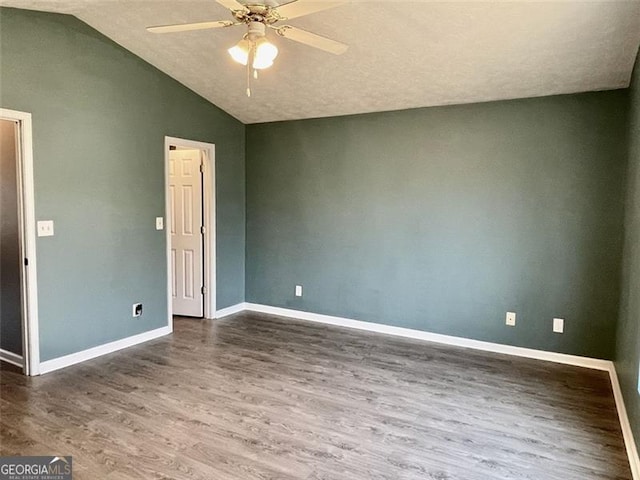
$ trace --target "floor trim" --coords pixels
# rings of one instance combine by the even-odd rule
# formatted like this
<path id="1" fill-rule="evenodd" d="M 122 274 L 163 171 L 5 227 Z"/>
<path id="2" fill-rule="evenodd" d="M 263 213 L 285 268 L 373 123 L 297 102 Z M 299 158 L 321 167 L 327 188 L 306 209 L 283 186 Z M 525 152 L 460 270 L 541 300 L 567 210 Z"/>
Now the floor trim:
<path id="1" fill-rule="evenodd" d="M 129 347 L 142 343 L 170 334 L 172 330 L 168 325 L 160 328 L 142 333 L 78 352 L 46 361 L 40 363 L 40 374 L 44 374 L 76 364 Z"/>
<path id="2" fill-rule="evenodd" d="M 338 326 L 433 342 L 491 352 L 542 360 L 606 371 L 610 370 L 611 361 L 558 353 L 475 340 L 466 338 L 432 333 L 418 330 L 338 317 L 257 304 L 247 303 L 246 310 Z"/>
<path id="3" fill-rule="evenodd" d="M 23 356 L 14 353 L 0 348 L 0 360 L 4 361 L 17 367 L 24 368 Z"/>
<path id="4" fill-rule="evenodd" d="M 605 371 L 609 373 L 626 450 L 630 464 L 633 480 L 640 480 L 640 460 L 631 428 L 614 363 L 607 360 L 558 353 L 506 345 L 426 332 L 417 330 L 374 323 L 271 306 L 251 303 L 234 305 L 234 313 L 244 310 L 276 315 L 301 320 L 392 335 L 479 350 L 564 364 Z"/>
<path id="5" fill-rule="evenodd" d="M 246 303 L 242 302 L 216 311 L 215 318 L 222 318 L 246 310 Z"/>
<path id="6" fill-rule="evenodd" d="M 622 392 L 615 367 L 614 363 L 612 362 L 609 370 L 613 392 L 623 435 L 625 445 L 629 460 L 633 478 L 635 480 L 640 480 L 640 459 L 627 413 Z"/>

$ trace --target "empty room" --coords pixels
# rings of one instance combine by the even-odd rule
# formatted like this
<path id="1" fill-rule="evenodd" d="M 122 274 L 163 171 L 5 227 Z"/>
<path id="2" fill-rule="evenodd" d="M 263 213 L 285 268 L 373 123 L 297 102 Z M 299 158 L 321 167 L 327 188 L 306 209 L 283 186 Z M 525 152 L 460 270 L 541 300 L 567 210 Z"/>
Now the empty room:
<path id="1" fill-rule="evenodd" d="M 0 0 L 0 480 L 133 480 L 137 479 L 216 480 L 640 480 L 640 182 L 640 0 L 431 2 L 283 0 Z"/>

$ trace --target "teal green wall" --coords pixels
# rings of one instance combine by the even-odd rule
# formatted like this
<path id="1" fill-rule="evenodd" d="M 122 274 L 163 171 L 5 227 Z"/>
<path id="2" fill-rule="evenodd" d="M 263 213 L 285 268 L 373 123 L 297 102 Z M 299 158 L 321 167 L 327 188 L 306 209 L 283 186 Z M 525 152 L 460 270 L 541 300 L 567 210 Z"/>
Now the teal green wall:
<path id="1" fill-rule="evenodd" d="M 513 345 L 602 358 L 613 358 L 618 307 L 623 224 L 623 181 L 625 173 L 625 91 L 614 91 L 301 121 L 247 125 L 247 228 L 246 293 L 247 301 Z M 566 318 L 565 334 L 552 333 L 552 317 Z M 516 328 L 505 327 L 505 311 L 518 313 Z M 304 285 L 304 298 L 293 297 L 295 284 Z"/>
<path id="2" fill-rule="evenodd" d="M 148 64 L 73 17 L 3 8 L 0 12 L 0 106 L 33 113 L 36 218 L 55 220 L 55 236 L 37 240 L 41 359 L 45 360 L 167 325 L 165 231 L 155 231 L 155 216 L 164 216 L 164 135 L 216 143 L 217 259 L 218 309 L 244 300 L 245 174 L 244 170 L 245 126 Z M 133 302 L 144 303 L 144 314 L 139 320 L 130 317 Z"/>
<path id="3" fill-rule="evenodd" d="M 638 392 L 638 380 L 640 356 L 640 189 L 640 62 L 637 59 L 629 93 L 629 161 L 627 179 L 627 188 L 622 291 L 615 364 L 625 400 L 625 404 L 636 441 L 640 441 L 640 396 Z"/>

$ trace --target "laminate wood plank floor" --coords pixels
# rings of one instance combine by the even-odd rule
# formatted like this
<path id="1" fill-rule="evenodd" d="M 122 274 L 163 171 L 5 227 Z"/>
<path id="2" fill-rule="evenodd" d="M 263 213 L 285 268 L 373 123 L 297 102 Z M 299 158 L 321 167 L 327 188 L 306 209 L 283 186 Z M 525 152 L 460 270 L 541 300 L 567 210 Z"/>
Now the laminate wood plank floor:
<path id="1" fill-rule="evenodd" d="M 88 479 L 321 480 L 503 479 L 552 480 L 632 479 L 607 373 L 574 367 L 250 313 L 243 313 L 217 321 L 175 319 L 173 335 L 40 377 L 26 378 L 8 364 L 0 369 L 0 455 L 73 455 L 74 480 Z"/>

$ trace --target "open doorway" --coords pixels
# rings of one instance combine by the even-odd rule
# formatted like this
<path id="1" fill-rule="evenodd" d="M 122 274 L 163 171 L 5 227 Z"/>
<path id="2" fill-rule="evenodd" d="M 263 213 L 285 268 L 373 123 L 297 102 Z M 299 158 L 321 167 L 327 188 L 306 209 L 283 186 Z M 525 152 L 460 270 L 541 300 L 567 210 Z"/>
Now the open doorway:
<path id="1" fill-rule="evenodd" d="M 34 200 L 31 130 L 31 114 L 4 109 L 0 110 L 0 359 L 20 367 L 26 375 L 37 375 L 39 371 L 39 355 L 37 309 Z"/>
<path id="2" fill-rule="evenodd" d="M 215 146 L 211 144 L 170 137 L 165 137 L 166 172 L 166 214 L 168 277 L 168 305 L 170 316 L 186 316 L 198 318 L 214 318 L 216 310 L 215 213 Z"/>
<path id="3" fill-rule="evenodd" d="M 5 361 L 23 367 L 22 308 L 21 301 L 22 297 L 21 278 L 20 227 L 19 220 L 17 167 L 18 161 L 18 122 L 4 119 L 0 119 L 0 347 Z"/>

